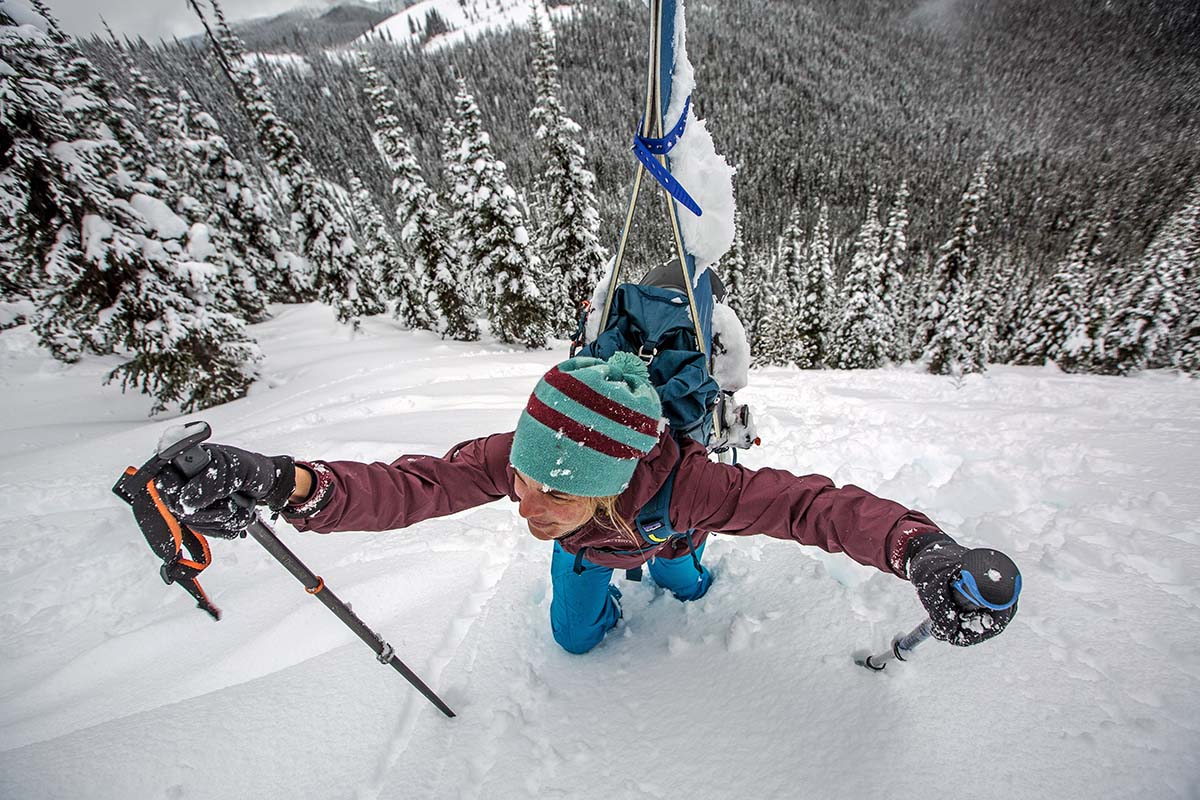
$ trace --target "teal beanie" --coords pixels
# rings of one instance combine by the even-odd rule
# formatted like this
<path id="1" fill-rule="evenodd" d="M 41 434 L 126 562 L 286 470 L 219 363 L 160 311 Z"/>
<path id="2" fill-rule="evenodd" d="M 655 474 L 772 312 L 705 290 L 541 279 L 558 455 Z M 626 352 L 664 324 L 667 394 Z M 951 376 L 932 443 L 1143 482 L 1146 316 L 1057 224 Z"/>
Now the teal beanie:
<path id="1" fill-rule="evenodd" d="M 654 447 L 664 426 L 660 400 L 650 381 L 647 367 L 635 354 L 619 352 L 606 361 L 586 356 L 566 360 L 545 374 L 535 388 L 517 424 L 510 457 L 514 468 L 550 489 L 577 496 L 600 497 L 620 494 L 627 486 L 639 459 Z"/>

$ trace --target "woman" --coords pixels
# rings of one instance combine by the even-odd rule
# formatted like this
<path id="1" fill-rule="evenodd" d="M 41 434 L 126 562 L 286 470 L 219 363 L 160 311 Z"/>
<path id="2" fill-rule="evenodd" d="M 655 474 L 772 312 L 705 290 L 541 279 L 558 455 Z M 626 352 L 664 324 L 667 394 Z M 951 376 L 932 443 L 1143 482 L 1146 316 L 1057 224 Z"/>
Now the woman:
<path id="1" fill-rule="evenodd" d="M 507 497 L 516 501 L 533 537 L 553 542 L 551 624 L 555 640 L 570 653 L 584 653 L 596 646 L 620 618 L 619 591 L 609 583 L 613 569 L 647 566 L 653 579 L 681 600 L 696 600 L 706 593 L 713 576 L 700 562 L 708 532 L 742 535 L 762 534 L 846 554 L 855 560 L 912 581 L 934 624 L 934 636 L 957 645 L 972 645 L 1000 633 L 1017 609 L 960 608 L 950 584 L 959 577 L 965 550 L 924 515 L 853 486 L 836 488 L 827 477 L 714 463 L 696 441 L 676 442 L 664 427 L 659 398 L 639 357 L 619 352 L 607 361 L 582 357 L 563 362 L 541 377 L 514 431 L 462 442 L 445 456 L 405 455 L 390 464 L 325 461 L 295 461 L 289 456 L 268 457 L 221 445 L 205 445 L 211 456 L 210 467 L 188 481 L 168 469 L 158 480 L 159 491 L 180 520 L 201 531 L 239 531 L 249 524 L 254 510 L 232 500 L 240 494 L 281 512 L 297 529 L 321 532 L 393 530 Z M 654 500 L 669 497 L 669 508 L 663 521 L 637 527 L 638 514 Z M 659 491 L 672 480 L 669 496 Z"/>

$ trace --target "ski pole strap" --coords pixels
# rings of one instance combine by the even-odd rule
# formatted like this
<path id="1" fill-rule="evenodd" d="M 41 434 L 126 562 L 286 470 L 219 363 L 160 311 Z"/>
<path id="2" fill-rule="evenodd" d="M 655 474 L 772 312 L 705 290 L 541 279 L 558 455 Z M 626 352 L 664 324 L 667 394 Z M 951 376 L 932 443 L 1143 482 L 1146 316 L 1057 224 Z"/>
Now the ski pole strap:
<path id="1" fill-rule="evenodd" d="M 159 573 L 165 584 L 178 584 L 196 600 L 198 606 L 216 620 L 220 619 L 221 612 L 208 598 L 198 581 L 198 575 L 212 563 L 211 550 L 205 537 L 180 523 L 165 505 L 145 467 L 140 471 L 131 466 L 113 487 L 114 493 L 131 506 L 136 521 L 151 550 L 164 561 Z"/>
<path id="2" fill-rule="evenodd" d="M 658 139 L 637 134 L 634 139 L 633 150 L 637 158 L 657 182 L 677 201 L 697 216 L 702 216 L 702 210 L 699 205 L 656 157 L 669 154 L 683 133 L 690 107 L 690 95 L 685 102 L 682 114 L 673 128 L 664 136 Z"/>

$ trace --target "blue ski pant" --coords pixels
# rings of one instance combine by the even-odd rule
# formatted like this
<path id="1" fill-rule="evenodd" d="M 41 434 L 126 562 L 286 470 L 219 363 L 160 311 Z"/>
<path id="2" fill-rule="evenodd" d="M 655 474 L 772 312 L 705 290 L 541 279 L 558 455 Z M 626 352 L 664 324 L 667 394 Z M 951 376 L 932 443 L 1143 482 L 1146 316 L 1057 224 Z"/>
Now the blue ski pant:
<path id="1" fill-rule="evenodd" d="M 619 603 L 620 591 L 610 583 L 613 569 L 592 563 L 585 558 L 581 561 L 582 573 L 575 573 L 576 556 L 570 555 L 555 541 L 551 569 L 553 592 L 550 613 L 552 632 L 555 640 L 568 652 L 581 654 L 593 649 L 616 624 L 621 615 Z M 656 558 L 646 564 L 653 581 L 682 601 L 699 599 L 706 593 L 712 581 L 712 574 L 706 566 L 698 573 L 690 553 L 673 559 Z M 697 560 L 701 557 L 706 543 L 702 542 L 696 549 Z"/>

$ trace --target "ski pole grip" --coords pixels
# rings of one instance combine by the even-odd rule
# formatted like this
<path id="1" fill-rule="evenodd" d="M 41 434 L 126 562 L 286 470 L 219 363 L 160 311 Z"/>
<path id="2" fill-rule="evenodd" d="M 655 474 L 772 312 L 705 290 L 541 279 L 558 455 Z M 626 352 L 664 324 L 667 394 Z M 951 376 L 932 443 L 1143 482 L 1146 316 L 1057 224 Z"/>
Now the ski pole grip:
<path id="1" fill-rule="evenodd" d="M 209 454 L 199 445 L 211 436 L 211 428 L 206 422 L 198 421 L 186 425 L 169 429 L 163 436 L 158 445 L 157 456 L 161 461 L 170 463 L 183 473 L 185 477 L 190 478 L 197 474 L 208 464 Z"/>
<path id="2" fill-rule="evenodd" d="M 165 462 L 169 462 L 187 478 L 193 477 L 205 468 L 211 459 L 208 453 L 200 444 L 211 437 L 211 427 L 205 421 L 197 421 L 180 427 L 168 430 L 160 441 L 158 449 L 158 458 Z M 234 494 L 231 499 L 243 508 L 252 508 L 255 504 L 253 499 L 240 494 Z"/>
<path id="3" fill-rule="evenodd" d="M 960 576 L 952 584 L 956 592 L 955 601 L 966 610 L 986 609 L 993 610 L 1006 610 L 1017 602 L 1021 589 L 1021 575 L 1015 563 L 1004 553 L 990 548 L 977 548 L 969 551 L 963 556 L 963 562 Z"/>

